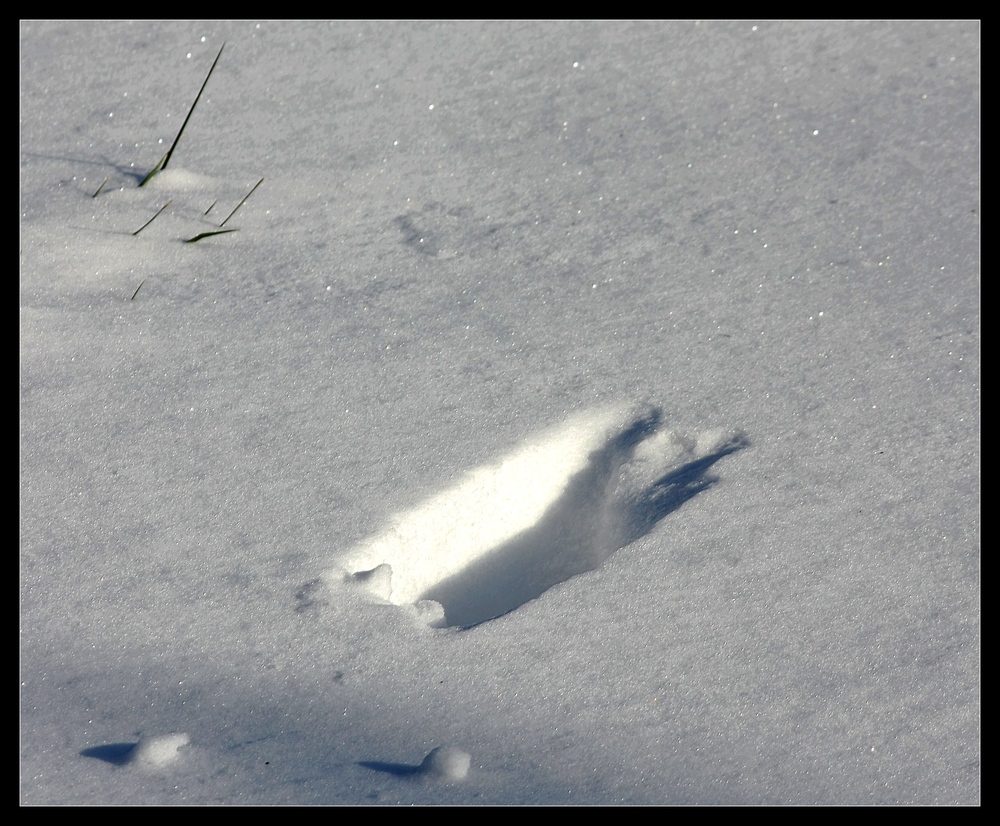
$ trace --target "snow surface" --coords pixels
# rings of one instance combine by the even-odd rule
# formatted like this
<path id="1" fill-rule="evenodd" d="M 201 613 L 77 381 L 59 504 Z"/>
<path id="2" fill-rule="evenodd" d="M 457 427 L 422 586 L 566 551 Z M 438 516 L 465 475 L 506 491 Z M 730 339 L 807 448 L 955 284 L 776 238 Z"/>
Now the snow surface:
<path id="1" fill-rule="evenodd" d="M 20 22 L 20 800 L 24 803 L 971 803 L 980 801 L 980 461 L 979 146 L 980 30 L 978 23 L 506 23 Z M 136 187 L 170 145 L 223 40 L 228 44 L 166 171 Z M 182 243 L 217 227 L 262 176 L 266 180 L 226 226 L 238 232 Z"/>

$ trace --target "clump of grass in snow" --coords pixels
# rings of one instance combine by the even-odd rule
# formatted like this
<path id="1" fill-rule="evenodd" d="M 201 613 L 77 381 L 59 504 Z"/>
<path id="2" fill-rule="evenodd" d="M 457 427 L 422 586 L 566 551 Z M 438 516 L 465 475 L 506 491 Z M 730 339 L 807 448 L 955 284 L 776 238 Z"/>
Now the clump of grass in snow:
<path id="1" fill-rule="evenodd" d="M 142 181 L 139 185 L 140 188 L 147 183 L 160 171 L 166 168 L 190 118 L 191 117 L 200 98 L 221 56 L 223 50 L 226 44 L 224 42 L 204 81 L 171 147 L 156 166 Z"/>
<path id="2" fill-rule="evenodd" d="M 166 169 L 180 139 L 205 89 L 226 45 L 223 43 L 199 91 L 172 144 L 167 152 L 140 183 L 139 187 L 145 186 L 160 170 Z M 220 225 L 221 229 L 200 233 L 189 239 L 185 239 L 185 243 L 195 243 L 203 239 L 217 235 L 239 231 L 235 229 L 223 229 L 226 223 L 232 218 L 264 180 L 262 177 L 252 188 Z M 136 236 L 147 227 L 171 204 L 170 200 L 155 213 L 153 217 L 131 235 Z M 144 279 L 136 289 L 130 300 L 134 300 L 144 283 Z M 107 182 L 107 177 L 92 197 L 96 198 Z M 213 201 L 204 214 L 210 212 L 217 202 Z"/>

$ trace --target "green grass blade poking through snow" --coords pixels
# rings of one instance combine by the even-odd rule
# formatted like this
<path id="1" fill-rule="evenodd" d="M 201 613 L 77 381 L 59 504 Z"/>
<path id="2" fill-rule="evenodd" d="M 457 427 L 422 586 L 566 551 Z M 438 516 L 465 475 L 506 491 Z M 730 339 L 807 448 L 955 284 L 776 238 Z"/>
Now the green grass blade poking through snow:
<path id="1" fill-rule="evenodd" d="M 166 159 L 166 155 L 164 155 L 157 164 L 146 176 L 140 183 L 138 187 L 142 187 L 158 173 L 162 168 Z"/>
<path id="2" fill-rule="evenodd" d="M 134 232 L 131 234 L 136 237 L 141 231 L 147 227 L 169 206 L 172 201 L 172 198 L 160 208 L 153 216 L 153 217 Z"/>
<path id="3" fill-rule="evenodd" d="M 262 177 L 229 215 L 220 225 L 221 228 L 228 222 L 249 198 L 260 185 L 263 182 L 264 178 Z"/>
<path id="4" fill-rule="evenodd" d="M 201 233 L 189 239 L 185 239 L 185 243 L 195 243 L 205 238 L 217 235 L 239 231 L 236 229 L 221 229 L 223 230 L 218 230 Z"/>
<path id="5" fill-rule="evenodd" d="M 168 151 L 154 169 L 147 175 L 139 185 L 141 187 L 145 185 L 152 177 L 160 171 L 166 168 L 190 118 L 191 117 L 200 98 L 221 56 L 223 50 L 226 44 L 224 42 L 203 83 L 175 139 Z"/>

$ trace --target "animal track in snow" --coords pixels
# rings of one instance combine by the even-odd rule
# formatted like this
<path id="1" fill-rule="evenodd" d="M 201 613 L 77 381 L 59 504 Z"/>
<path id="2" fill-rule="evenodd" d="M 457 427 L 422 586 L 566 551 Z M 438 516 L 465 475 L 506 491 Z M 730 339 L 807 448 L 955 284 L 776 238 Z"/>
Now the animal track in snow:
<path id="1" fill-rule="evenodd" d="M 660 429 L 660 410 L 613 408 L 578 414 L 559 426 L 546 430 L 497 462 L 469 472 L 457 485 L 398 515 L 387 529 L 351 550 L 328 576 L 333 580 L 346 579 L 397 605 L 412 605 L 433 624 L 468 627 L 507 613 L 569 578 L 594 569 L 616 551 L 647 533 L 657 522 L 717 481 L 706 473 L 717 460 L 748 445 L 745 436 L 725 436 L 717 432 L 686 437 Z"/>

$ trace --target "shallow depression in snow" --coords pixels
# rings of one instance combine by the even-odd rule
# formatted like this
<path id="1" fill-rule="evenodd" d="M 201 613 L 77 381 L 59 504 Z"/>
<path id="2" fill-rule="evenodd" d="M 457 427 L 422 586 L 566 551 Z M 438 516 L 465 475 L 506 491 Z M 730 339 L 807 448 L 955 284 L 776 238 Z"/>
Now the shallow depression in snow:
<path id="1" fill-rule="evenodd" d="M 378 597 L 400 605 L 414 605 L 431 624 L 468 627 L 499 616 L 535 598 L 554 585 L 599 566 L 612 553 L 648 532 L 659 520 L 716 481 L 705 474 L 715 461 L 747 445 L 744 436 L 724 438 L 717 433 L 685 438 L 669 431 L 658 433 L 661 415 L 657 408 L 607 408 L 576 415 L 559 426 L 544 431 L 496 463 L 471 471 L 454 487 L 397 516 L 386 530 L 354 548 L 328 576 L 360 585 Z"/>

